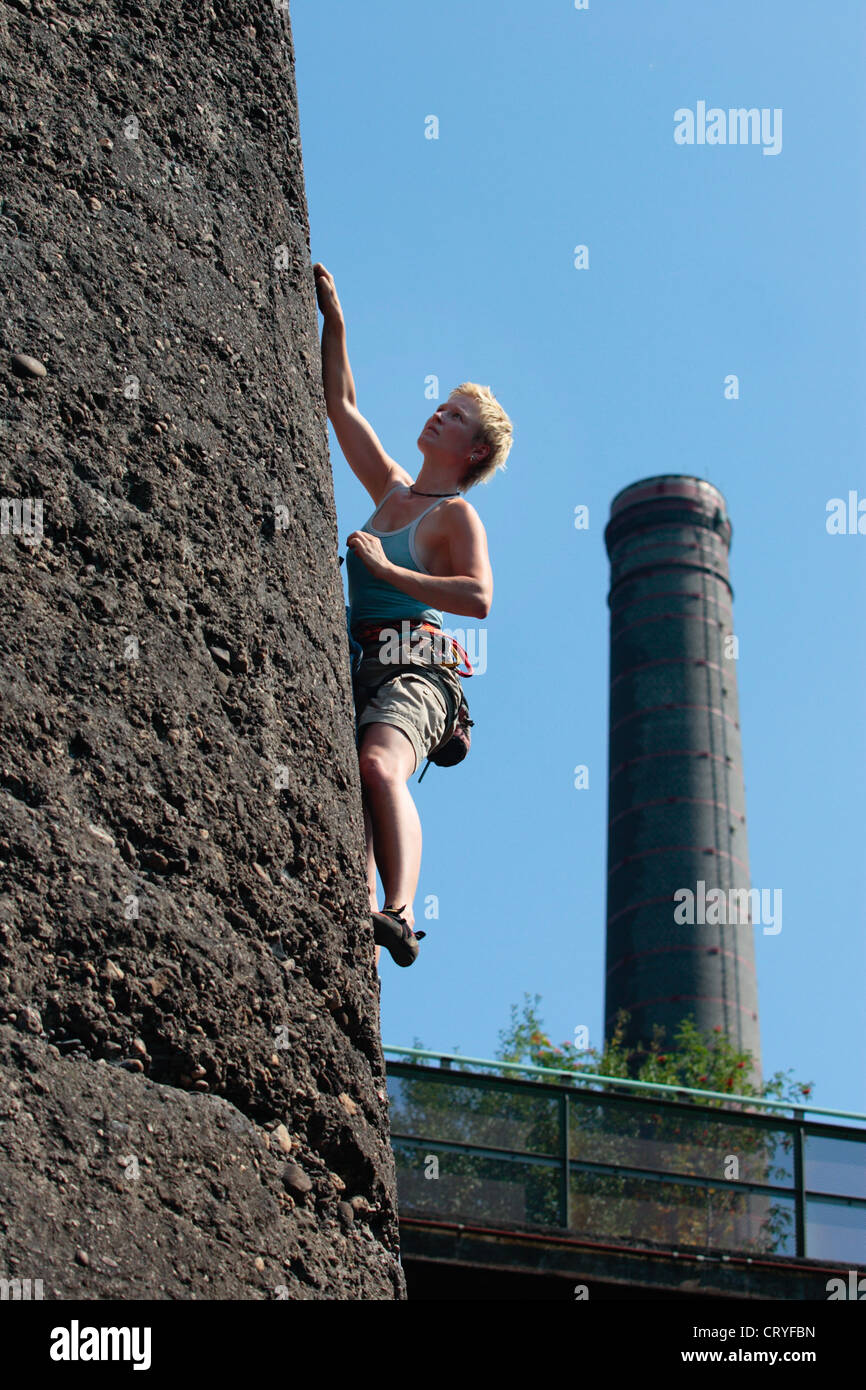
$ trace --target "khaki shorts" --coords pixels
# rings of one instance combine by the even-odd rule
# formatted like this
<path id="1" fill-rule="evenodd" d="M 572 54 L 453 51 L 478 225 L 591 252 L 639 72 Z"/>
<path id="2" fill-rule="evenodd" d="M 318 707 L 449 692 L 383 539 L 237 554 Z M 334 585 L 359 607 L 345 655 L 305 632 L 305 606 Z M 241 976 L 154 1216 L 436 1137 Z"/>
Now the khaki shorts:
<path id="1" fill-rule="evenodd" d="M 430 650 L 422 640 L 403 650 L 403 662 L 387 664 L 388 674 L 400 671 L 399 675 L 376 686 L 382 675 L 383 665 L 379 658 L 379 644 L 366 647 L 353 683 L 357 720 L 357 743 L 359 747 L 365 726 L 375 723 L 384 723 L 400 729 L 410 741 L 415 755 L 414 773 L 426 757 L 438 747 L 453 727 L 449 720 L 450 712 L 445 695 L 434 681 L 413 671 L 412 666 L 431 666 Z M 446 682 L 455 694 L 458 706 L 462 690 L 459 677 L 450 669 L 439 665 L 436 670 L 439 680 Z M 368 681 L 373 688 L 371 693 L 367 686 Z"/>

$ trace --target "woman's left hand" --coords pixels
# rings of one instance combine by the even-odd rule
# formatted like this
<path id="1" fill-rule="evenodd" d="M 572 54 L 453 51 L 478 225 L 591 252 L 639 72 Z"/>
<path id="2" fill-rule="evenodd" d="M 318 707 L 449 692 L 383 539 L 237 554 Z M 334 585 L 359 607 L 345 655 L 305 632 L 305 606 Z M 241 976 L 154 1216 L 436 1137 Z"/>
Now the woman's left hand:
<path id="1" fill-rule="evenodd" d="M 346 544 L 373 575 L 379 578 L 385 578 L 391 565 L 385 554 L 380 539 L 366 532 L 356 531 L 349 535 Z"/>

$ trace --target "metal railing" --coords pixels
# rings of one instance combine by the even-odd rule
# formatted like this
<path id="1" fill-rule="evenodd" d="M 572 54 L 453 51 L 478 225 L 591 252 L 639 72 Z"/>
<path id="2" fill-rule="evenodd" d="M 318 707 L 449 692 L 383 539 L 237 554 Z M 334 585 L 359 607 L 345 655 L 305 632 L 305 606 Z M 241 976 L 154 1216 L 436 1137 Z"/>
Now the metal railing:
<path id="1" fill-rule="evenodd" d="M 866 1244 L 866 1129 L 818 1122 L 802 1112 L 865 1120 L 865 1116 L 784 1102 L 585 1074 L 557 1073 L 554 1080 L 525 1080 L 456 1069 L 463 1066 L 518 1069 L 510 1064 L 389 1046 L 385 1052 L 439 1060 L 437 1068 L 389 1058 L 387 1070 L 401 1215 L 481 1223 L 491 1228 L 547 1230 L 673 1248 L 863 1262 Z M 518 1067 L 536 1076 L 548 1069 Z"/>

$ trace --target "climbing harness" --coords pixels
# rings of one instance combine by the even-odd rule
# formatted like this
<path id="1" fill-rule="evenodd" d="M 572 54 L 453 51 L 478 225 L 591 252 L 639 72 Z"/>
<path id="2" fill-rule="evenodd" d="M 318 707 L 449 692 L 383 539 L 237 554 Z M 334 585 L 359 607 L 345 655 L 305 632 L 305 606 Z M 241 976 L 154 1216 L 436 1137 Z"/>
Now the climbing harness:
<path id="1" fill-rule="evenodd" d="M 470 677 L 475 673 L 464 649 L 455 639 L 438 627 L 424 620 L 413 618 L 407 619 L 400 619 L 401 627 L 405 623 L 413 634 L 410 640 L 414 640 L 414 633 L 425 630 L 441 642 L 446 643 L 459 654 L 459 659 L 437 660 L 435 664 L 455 670 L 455 674 L 461 677 Z M 375 623 L 358 625 L 354 634 L 349 627 L 350 644 L 365 646 L 381 640 L 383 634 L 393 635 L 396 630 L 395 620 L 389 623 L 379 624 Z M 465 665 L 465 670 L 455 669 L 459 668 L 461 659 Z M 349 611 L 347 607 L 347 627 Z"/>
<path id="2" fill-rule="evenodd" d="M 435 625 L 418 618 L 400 619 L 401 625 L 406 624 L 412 634 L 409 641 L 416 640 L 413 634 L 423 630 L 452 648 L 452 659 L 434 661 L 431 665 L 412 663 L 412 671 L 431 681 L 445 698 L 448 711 L 446 733 L 438 746 L 429 756 L 418 781 L 422 780 L 431 762 L 439 766 L 453 766 L 464 760 L 470 749 L 471 736 L 469 730 L 474 726 L 465 697 L 461 691 L 458 699 L 450 684 L 439 679 L 435 673 L 436 666 L 446 667 L 460 678 L 471 677 L 474 673 L 469 657 L 461 645 Z M 353 682 L 359 670 L 365 647 L 381 640 L 383 633 L 393 637 L 396 622 L 361 624 L 352 632 L 349 621 L 350 609 L 346 605 L 346 614 Z M 404 673 L 406 667 L 400 667 L 396 670 L 385 671 L 381 679 L 372 683 L 365 683 L 368 689 L 376 689 Z M 453 659 L 455 651 L 460 655 Z M 461 661 L 466 669 L 460 669 Z"/>

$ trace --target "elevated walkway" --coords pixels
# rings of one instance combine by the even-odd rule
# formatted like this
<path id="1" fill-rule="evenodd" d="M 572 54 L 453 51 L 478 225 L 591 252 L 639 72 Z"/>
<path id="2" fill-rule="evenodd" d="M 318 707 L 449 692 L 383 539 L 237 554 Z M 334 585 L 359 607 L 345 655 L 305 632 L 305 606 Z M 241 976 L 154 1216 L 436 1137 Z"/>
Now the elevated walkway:
<path id="1" fill-rule="evenodd" d="M 392 1142 L 397 1164 L 402 1259 L 412 1297 L 575 1297 L 575 1286 L 585 1285 L 594 1297 L 711 1297 L 827 1300 L 829 1279 L 848 1280 L 866 1252 L 866 1116 L 804 1105 L 504 1063 L 404 1048 L 386 1047 Z"/>

